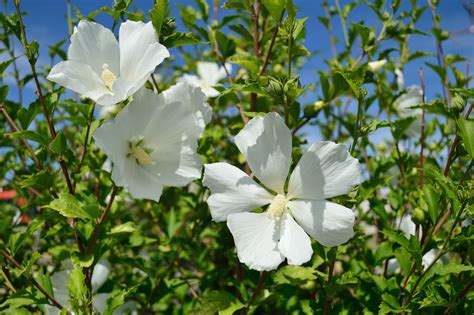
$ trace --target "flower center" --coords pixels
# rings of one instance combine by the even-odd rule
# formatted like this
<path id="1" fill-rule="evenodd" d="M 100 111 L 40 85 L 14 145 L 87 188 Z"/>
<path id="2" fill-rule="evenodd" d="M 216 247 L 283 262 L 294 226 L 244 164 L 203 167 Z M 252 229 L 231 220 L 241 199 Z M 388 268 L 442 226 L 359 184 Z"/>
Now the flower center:
<path id="1" fill-rule="evenodd" d="M 104 63 L 102 67 L 103 69 L 101 76 L 102 79 L 106 87 L 111 91 L 112 91 L 113 84 L 116 79 L 117 79 L 113 72 L 109 70 L 109 68 L 108 64 Z"/>
<path id="2" fill-rule="evenodd" d="M 151 157 L 152 149 L 148 148 L 144 145 L 144 141 L 143 137 L 139 137 L 138 139 L 132 139 L 129 143 L 129 150 L 127 154 L 127 158 L 133 158 L 138 165 L 147 166 L 155 164 L 155 163 Z"/>
<path id="3" fill-rule="evenodd" d="M 286 208 L 288 201 L 288 200 L 285 195 L 281 194 L 277 194 L 274 198 L 270 204 L 268 208 L 268 213 L 271 218 L 276 219 L 280 218 Z"/>

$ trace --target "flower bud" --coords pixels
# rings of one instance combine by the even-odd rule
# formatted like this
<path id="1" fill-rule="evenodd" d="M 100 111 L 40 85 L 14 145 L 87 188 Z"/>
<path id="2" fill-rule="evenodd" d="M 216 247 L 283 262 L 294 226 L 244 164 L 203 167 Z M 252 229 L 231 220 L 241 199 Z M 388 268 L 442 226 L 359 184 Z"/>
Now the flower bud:
<path id="1" fill-rule="evenodd" d="M 164 21 L 163 23 L 161 32 L 163 36 L 168 36 L 175 32 L 176 28 L 176 25 L 175 18 L 171 17 L 167 17 Z"/>
<path id="2" fill-rule="evenodd" d="M 422 224 L 425 222 L 426 218 L 425 213 L 421 208 L 418 207 L 414 209 L 412 215 L 412 219 L 415 224 Z"/>
<path id="3" fill-rule="evenodd" d="M 465 107 L 465 101 L 461 96 L 457 95 L 451 100 L 451 107 L 458 113 L 463 111 Z"/>
<path id="4" fill-rule="evenodd" d="M 374 73 L 378 71 L 381 68 L 387 63 L 387 60 L 383 59 L 381 60 L 369 62 L 367 65 L 368 66 L 368 70 Z"/>

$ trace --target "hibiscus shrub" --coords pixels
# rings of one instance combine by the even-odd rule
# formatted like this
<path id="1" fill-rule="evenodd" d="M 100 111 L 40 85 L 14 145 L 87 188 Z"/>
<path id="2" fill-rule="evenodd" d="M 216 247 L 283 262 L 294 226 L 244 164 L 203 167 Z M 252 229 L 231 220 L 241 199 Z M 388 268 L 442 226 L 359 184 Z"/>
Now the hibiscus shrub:
<path id="1" fill-rule="evenodd" d="M 81 12 L 68 2 L 69 37 L 49 48 L 33 39 L 24 19 L 28 2 L 10 1 L 0 13 L 1 49 L 0 123 L 1 127 L 0 312 L 7 314 L 189 314 L 276 314 L 474 313 L 472 250 L 474 123 L 470 117 L 474 99 L 466 58 L 442 51 L 451 36 L 441 28 L 438 1 L 313 1 L 313 12 L 299 11 L 293 0 L 199 1 L 179 6 L 166 0 L 155 0 L 149 12 L 130 0 L 117 0 L 95 12 Z M 327 31 L 329 43 L 318 42 L 318 48 L 328 53 L 322 56 L 304 47 L 314 37 L 307 29 L 311 21 Z M 413 51 L 411 44 L 420 38 L 430 39 L 437 51 Z M 376 17 L 373 27 L 357 20 L 353 12 L 359 9 Z M 419 25 L 424 16 L 432 14 L 432 25 Z M 40 56 L 48 53 L 52 64 L 45 64 Z M 405 86 L 404 80 L 407 75 L 417 85 Z"/>

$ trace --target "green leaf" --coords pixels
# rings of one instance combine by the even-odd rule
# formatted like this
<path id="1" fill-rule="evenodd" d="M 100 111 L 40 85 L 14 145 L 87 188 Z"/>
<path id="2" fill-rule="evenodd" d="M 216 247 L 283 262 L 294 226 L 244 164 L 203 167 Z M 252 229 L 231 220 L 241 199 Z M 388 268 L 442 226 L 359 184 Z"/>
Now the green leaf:
<path id="1" fill-rule="evenodd" d="M 382 233 L 389 238 L 389 240 L 398 244 L 402 246 L 416 261 L 419 266 L 422 258 L 421 251 L 421 245 L 419 241 L 412 235 L 408 240 L 402 232 L 390 230 L 383 230 Z"/>
<path id="2" fill-rule="evenodd" d="M 9 91 L 9 87 L 6 85 L 4 85 L 0 87 L 0 103 L 4 103 L 5 100 L 7 96 Z"/>
<path id="3" fill-rule="evenodd" d="M 337 71 L 334 75 L 334 84 L 336 85 L 340 85 L 344 86 L 344 83 L 347 87 L 347 88 L 351 90 L 355 98 L 358 100 L 361 95 L 360 90 L 361 83 L 357 80 L 353 78 L 353 74 L 351 72 L 347 72 Z"/>
<path id="4" fill-rule="evenodd" d="M 67 140 L 62 131 L 56 135 L 55 139 L 51 142 L 50 147 L 51 151 L 56 154 L 59 155 L 63 153 L 67 148 Z"/>
<path id="5" fill-rule="evenodd" d="M 460 130 L 460 134 L 467 152 L 468 152 L 471 158 L 474 159 L 474 122 L 470 120 L 466 120 L 465 118 L 461 117 L 460 117 L 457 122 Z"/>
<path id="6" fill-rule="evenodd" d="M 0 63 L 0 76 L 3 75 L 3 74 L 5 71 L 9 66 L 11 64 L 15 61 L 16 58 L 14 58 L 9 60 L 8 60 Z"/>
<path id="7" fill-rule="evenodd" d="M 140 284 L 138 284 L 126 290 L 114 290 L 111 294 L 107 301 L 106 309 L 105 309 L 103 314 L 106 315 L 112 315 L 116 309 L 124 304 L 125 302 L 126 297 L 130 295 Z M 122 310 L 122 312 L 124 312 L 129 311 L 126 313 L 133 311 L 131 310 Z"/>
<path id="8" fill-rule="evenodd" d="M 260 63 L 258 59 L 254 56 L 234 55 L 229 58 L 228 61 L 232 63 L 240 65 L 246 68 L 252 73 L 258 73 L 260 67 Z"/>
<path id="9" fill-rule="evenodd" d="M 97 212 L 94 213 L 80 202 L 76 197 L 68 193 L 60 193 L 57 199 L 55 199 L 48 205 L 42 207 L 45 208 L 49 208 L 57 211 L 64 216 L 69 218 L 90 219 L 94 219 L 98 217 Z"/>
<path id="10" fill-rule="evenodd" d="M 226 59 L 235 53 L 236 47 L 234 40 L 227 35 L 220 31 L 216 31 L 215 34 L 216 39 L 219 50 L 221 53 L 223 58 Z"/>
<path id="11" fill-rule="evenodd" d="M 7 134 L 14 139 L 18 138 L 30 140 L 39 143 L 43 145 L 48 145 L 48 139 L 34 131 L 28 130 L 22 130 L 20 131 Z"/>
<path id="12" fill-rule="evenodd" d="M 155 3 L 153 7 L 149 12 L 150 16 L 150 19 L 158 35 L 160 35 L 162 29 L 163 23 L 166 17 L 166 12 L 168 5 L 168 0 L 155 0 Z M 164 45 L 168 48 L 170 46 Z"/>
<path id="13" fill-rule="evenodd" d="M 166 37 L 165 37 L 162 44 L 168 48 L 191 44 L 203 44 L 197 36 L 190 32 L 176 32 L 171 35 Z"/>
<path id="14" fill-rule="evenodd" d="M 136 231 L 137 231 L 138 228 L 136 226 L 134 222 L 127 222 L 122 224 L 121 224 L 112 228 L 109 233 L 110 234 L 111 234 L 132 233 Z"/>
<path id="15" fill-rule="evenodd" d="M 192 314 L 196 314 L 209 315 L 218 313 L 220 315 L 231 315 L 236 311 L 243 308 L 245 305 L 239 301 L 236 297 L 228 292 L 224 291 L 209 291 L 204 294 L 201 303 L 198 307 Z"/>
<path id="16" fill-rule="evenodd" d="M 317 279 L 317 277 L 313 268 L 307 267 L 289 265 L 279 269 L 274 275 L 273 279 L 276 283 L 281 284 L 286 284 L 299 285 L 307 283 L 309 281 Z"/>
<path id="17" fill-rule="evenodd" d="M 269 11 L 270 15 L 274 18 L 275 21 L 280 21 L 280 18 L 286 5 L 286 0 L 263 0 L 263 4 L 265 8 Z"/>
<path id="18" fill-rule="evenodd" d="M 82 268 L 77 266 L 70 274 L 69 281 L 67 285 L 67 289 L 69 290 L 70 304 L 73 311 L 77 314 L 83 314 L 87 309 L 88 300 L 87 295 L 88 297 L 88 291 L 85 285 L 85 276 L 82 270 Z"/>
<path id="19" fill-rule="evenodd" d="M 20 122 L 21 125 L 24 130 L 28 129 L 28 128 L 37 115 L 41 110 L 39 105 L 37 101 L 36 101 L 32 103 L 31 103 L 28 108 L 20 108 L 17 113 L 17 117 Z"/>
<path id="20" fill-rule="evenodd" d="M 423 190 L 423 199 L 426 204 L 427 208 L 427 211 L 433 224 L 436 223 L 439 215 L 439 200 L 440 198 L 438 193 L 428 185 L 424 185 Z"/>
<path id="21" fill-rule="evenodd" d="M 388 293 L 384 293 L 382 296 L 382 302 L 379 309 L 379 314 L 396 313 L 402 313 L 403 311 L 397 297 L 394 296 Z"/>

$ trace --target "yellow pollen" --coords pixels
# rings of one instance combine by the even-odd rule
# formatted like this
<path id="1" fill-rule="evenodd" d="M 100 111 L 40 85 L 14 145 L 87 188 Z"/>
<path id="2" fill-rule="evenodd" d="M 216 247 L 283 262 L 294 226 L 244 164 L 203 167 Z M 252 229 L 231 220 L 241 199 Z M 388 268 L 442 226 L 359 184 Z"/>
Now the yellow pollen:
<path id="1" fill-rule="evenodd" d="M 114 81 L 117 79 L 113 72 L 109 70 L 109 68 L 108 64 L 103 64 L 102 69 L 103 67 L 103 70 L 101 76 L 102 79 L 106 87 L 111 91 L 112 91 Z"/>
<path id="2" fill-rule="evenodd" d="M 144 146 L 144 142 L 142 137 L 134 137 L 129 143 L 129 150 L 127 154 L 127 158 L 133 158 L 137 164 L 144 166 L 147 166 L 155 164 L 155 161 L 152 159 L 151 154 L 152 150 Z"/>
<path id="3" fill-rule="evenodd" d="M 275 219 L 280 218 L 286 208 L 288 200 L 285 195 L 281 194 L 277 194 L 272 201 L 268 208 L 268 213 L 270 217 Z"/>

